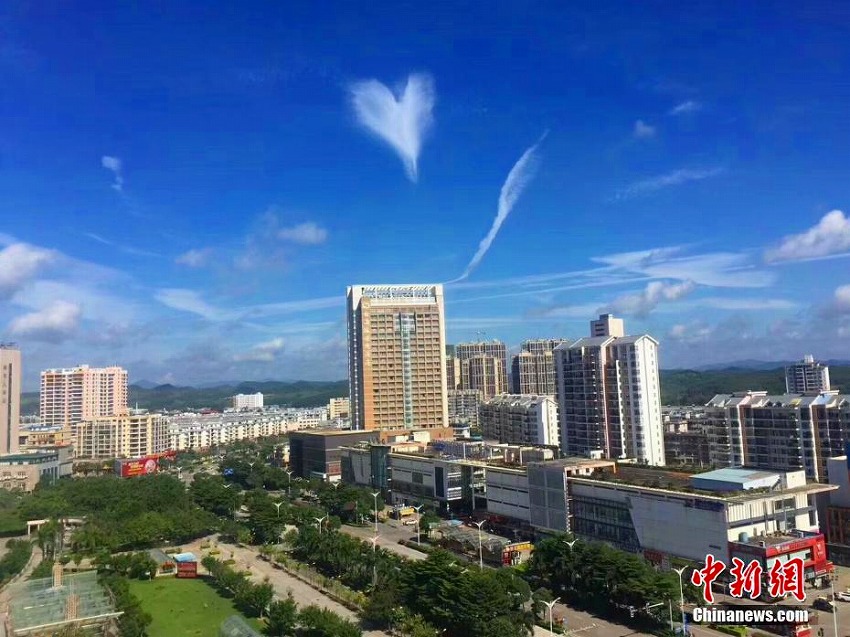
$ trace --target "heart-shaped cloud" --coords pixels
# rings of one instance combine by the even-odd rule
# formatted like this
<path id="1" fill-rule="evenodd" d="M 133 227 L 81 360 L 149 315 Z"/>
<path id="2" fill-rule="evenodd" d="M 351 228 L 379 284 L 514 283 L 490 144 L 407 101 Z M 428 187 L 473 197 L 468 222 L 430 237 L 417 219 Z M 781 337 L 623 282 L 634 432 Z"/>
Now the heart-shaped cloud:
<path id="1" fill-rule="evenodd" d="M 398 154 L 404 163 L 407 174 L 411 181 L 416 182 L 418 177 L 418 158 L 424 137 L 433 122 L 432 112 L 435 101 L 434 83 L 430 76 L 423 74 L 411 74 L 403 89 L 394 94 L 388 87 L 376 80 L 356 82 L 350 88 L 353 108 L 360 124 L 392 147 Z"/>

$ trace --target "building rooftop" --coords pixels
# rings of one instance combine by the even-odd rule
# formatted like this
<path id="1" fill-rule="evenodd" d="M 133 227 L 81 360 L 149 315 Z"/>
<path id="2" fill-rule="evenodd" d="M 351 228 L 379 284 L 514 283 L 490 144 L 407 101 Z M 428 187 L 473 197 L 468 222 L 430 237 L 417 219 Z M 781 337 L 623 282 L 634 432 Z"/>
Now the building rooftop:
<path id="1" fill-rule="evenodd" d="M 753 480 L 758 480 L 768 478 L 775 476 L 779 476 L 784 472 L 765 470 L 751 469 L 740 467 L 727 467 L 693 475 L 692 478 L 704 480 L 710 480 L 726 482 L 739 482 L 741 483 Z"/>
<path id="2" fill-rule="evenodd" d="M 614 467 L 616 462 L 609 460 L 599 460 L 581 457 L 569 457 L 565 458 L 543 461 L 528 462 L 529 465 L 549 467 L 578 468 L 601 468 Z"/>
<path id="3" fill-rule="evenodd" d="M 520 407 L 529 407 L 536 406 L 544 402 L 554 402 L 553 397 L 547 395 L 525 394 L 500 394 L 484 402 L 483 405 L 496 406 L 501 406 L 506 405 Z"/>
<path id="4" fill-rule="evenodd" d="M 751 546 L 779 546 L 785 544 L 798 542 L 802 539 L 807 539 L 823 537 L 823 534 L 819 532 L 811 532 L 799 530 L 789 534 L 779 533 L 761 536 L 752 536 L 745 540 L 737 540 L 735 544 Z"/>
<path id="5" fill-rule="evenodd" d="M 757 391 L 737 392 L 730 394 L 717 394 L 707 403 L 707 407 L 733 407 L 744 404 L 754 407 L 805 408 L 815 405 L 820 405 L 830 407 L 840 407 L 850 405 L 850 394 L 841 394 L 837 389 L 814 394 L 786 394 L 768 395 L 766 391 Z"/>
<path id="6" fill-rule="evenodd" d="M 289 436 L 337 436 L 357 434 L 373 434 L 377 436 L 379 434 L 379 430 L 347 430 L 331 429 L 321 430 L 313 429 L 311 430 L 303 430 L 291 432 L 290 431 Z"/>
<path id="7" fill-rule="evenodd" d="M 606 482 L 612 484 L 641 489 L 650 489 L 666 492 L 675 492 L 694 495 L 702 498 L 730 502 L 738 502 L 761 499 L 769 490 L 765 488 L 723 491 L 709 490 L 694 487 L 692 479 L 698 475 L 702 477 L 707 474 L 699 474 L 682 470 L 673 471 L 668 469 L 619 464 L 612 470 L 599 470 L 590 475 L 570 478 L 577 481 Z M 815 483 L 808 483 L 800 486 L 774 491 L 775 494 L 815 493 L 837 490 L 839 486 Z M 779 475 L 784 472 L 767 472 L 767 475 Z"/>

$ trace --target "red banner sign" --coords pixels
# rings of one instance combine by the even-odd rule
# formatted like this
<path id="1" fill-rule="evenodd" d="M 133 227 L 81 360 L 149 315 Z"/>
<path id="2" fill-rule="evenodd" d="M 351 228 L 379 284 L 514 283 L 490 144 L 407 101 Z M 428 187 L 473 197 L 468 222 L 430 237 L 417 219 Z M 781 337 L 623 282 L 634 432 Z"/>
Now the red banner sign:
<path id="1" fill-rule="evenodd" d="M 197 578 L 197 562 L 177 562 L 177 569 L 176 578 Z"/>

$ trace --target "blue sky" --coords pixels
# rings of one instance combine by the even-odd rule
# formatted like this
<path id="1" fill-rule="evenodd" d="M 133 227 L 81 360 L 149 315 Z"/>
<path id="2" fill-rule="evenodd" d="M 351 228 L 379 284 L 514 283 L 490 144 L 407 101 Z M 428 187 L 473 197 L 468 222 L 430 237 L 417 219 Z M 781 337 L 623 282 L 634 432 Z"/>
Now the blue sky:
<path id="1" fill-rule="evenodd" d="M 850 45 L 843 30 L 850 11 L 836 3 L 707 3 L 701 8 L 655 3 L 591 3 L 566 9 L 562 3 L 453 3 L 444 7 L 415 3 L 188 3 L 154 13 L 120 3 L 75 3 L 73 12 L 13 1 L 0 10 L 0 336 L 22 345 L 29 387 L 45 366 L 118 363 L 130 368 L 132 378 L 188 384 L 233 379 L 345 378 L 344 291 L 352 283 L 459 281 L 446 286 L 448 338 L 456 342 L 484 332 L 515 347 L 525 337 L 582 336 L 600 309 L 622 314 L 630 332 L 649 331 L 661 341 L 664 368 L 746 359 L 778 360 L 812 353 L 823 358 L 850 358 L 850 184 Z"/>

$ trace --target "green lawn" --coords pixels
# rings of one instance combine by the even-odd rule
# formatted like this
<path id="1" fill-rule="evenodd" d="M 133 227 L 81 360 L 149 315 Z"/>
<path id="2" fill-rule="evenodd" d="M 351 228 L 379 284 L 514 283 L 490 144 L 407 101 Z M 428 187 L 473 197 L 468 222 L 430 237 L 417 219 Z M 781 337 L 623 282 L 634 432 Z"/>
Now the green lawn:
<path id="1" fill-rule="evenodd" d="M 131 590 L 138 598 L 144 610 L 152 615 L 153 621 L 148 631 L 150 637 L 219 637 L 219 627 L 224 620 L 235 614 L 240 614 L 234 607 L 231 600 L 219 596 L 215 589 L 201 579 L 177 579 L 170 576 L 149 581 L 131 580 Z M 252 619 L 247 622 L 255 628 L 259 629 L 259 623 Z"/>

